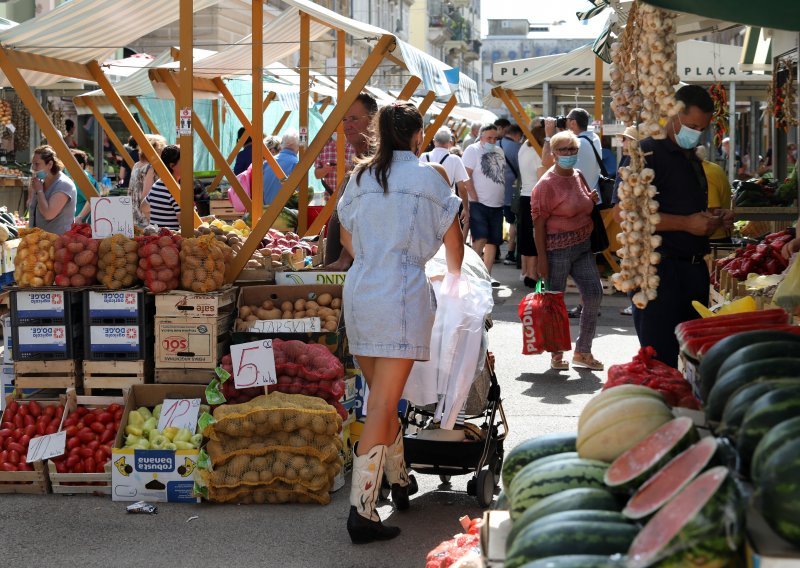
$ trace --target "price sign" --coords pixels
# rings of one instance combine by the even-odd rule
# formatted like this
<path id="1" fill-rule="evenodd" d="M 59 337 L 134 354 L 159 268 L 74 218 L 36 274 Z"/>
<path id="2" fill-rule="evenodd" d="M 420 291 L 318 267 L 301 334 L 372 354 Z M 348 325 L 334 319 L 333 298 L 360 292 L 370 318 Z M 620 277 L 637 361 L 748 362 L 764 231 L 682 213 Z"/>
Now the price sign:
<path id="1" fill-rule="evenodd" d="M 296 333 L 317 332 L 321 332 L 321 320 L 317 317 L 306 318 L 290 320 L 286 319 L 270 320 L 260 320 L 254 321 L 250 324 L 249 331 L 265 333 Z"/>
<path id="2" fill-rule="evenodd" d="M 26 458 L 26 462 L 30 463 L 35 461 L 44 460 L 58 456 L 63 455 L 65 451 L 66 437 L 66 431 L 62 431 L 54 434 L 36 437 L 30 440 Z"/>
<path id="3" fill-rule="evenodd" d="M 274 353 L 271 339 L 267 339 L 238 345 L 231 345 L 231 354 L 233 362 L 235 388 L 247 388 L 273 384 L 277 384 L 277 375 L 275 367 Z"/>
<path id="4" fill-rule="evenodd" d="M 91 197 L 91 219 L 92 239 L 102 239 L 117 234 L 121 234 L 129 238 L 134 238 L 133 211 L 131 198 L 127 196 L 117 197 Z"/>
<path id="5" fill-rule="evenodd" d="M 166 427 L 186 428 L 193 433 L 196 431 L 199 409 L 202 399 L 197 398 L 193 399 L 165 399 L 163 402 L 158 424 L 158 430 L 163 431 Z"/>

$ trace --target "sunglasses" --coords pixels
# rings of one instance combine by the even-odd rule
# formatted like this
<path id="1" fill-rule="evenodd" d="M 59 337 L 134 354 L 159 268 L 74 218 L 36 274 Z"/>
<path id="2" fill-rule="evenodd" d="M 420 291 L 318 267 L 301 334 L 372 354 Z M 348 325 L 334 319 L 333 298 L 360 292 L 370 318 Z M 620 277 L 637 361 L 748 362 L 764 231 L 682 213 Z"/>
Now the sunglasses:
<path id="1" fill-rule="evenodd" d="M 577 147 L 566 147 L 562 148 L 554 149 L 553 152 L 555 154 L 568 156 L 566 155 L 576 155 L 579 150 Z"/>

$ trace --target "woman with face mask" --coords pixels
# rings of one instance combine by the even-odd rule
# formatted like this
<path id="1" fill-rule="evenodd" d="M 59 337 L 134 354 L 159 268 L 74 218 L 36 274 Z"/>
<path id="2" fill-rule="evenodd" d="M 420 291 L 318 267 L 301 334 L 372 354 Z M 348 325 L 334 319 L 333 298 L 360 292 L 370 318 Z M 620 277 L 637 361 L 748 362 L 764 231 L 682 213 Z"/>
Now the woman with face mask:
<path id="1" fill-rule="evenodd" d="M 602 288 L 590 241 L 593 225 L 591 214 L 594 206 L 599 200 L 599 195 L 589 187 L 582 174 L 575 168 L 579 146 L 578 138 L 571 131 L 563 131 L 553 136 L 550 141 L 551 152 L 556 164 L 542 176 L 534 188 L 531 197 L 531 209 L 534 227 L 534 238 L 538 253 L 537 268 L 540 278 L 548 282 L 551 291 L 565 291 L 567 276 L 571 276 L 577 285 L 584 305 L 580 318 L 580 329 L 572 361 L 573 366 L 599 370 L 603 370 L 603 364 L 593 357 L 591 350 L 596 330 L 599 309 L 602 298 Z M 561 352 L 551 353 L 551 369 L 562 370 L 569 367 Z"/>
<path id="2" fill-rule="evenodd" d="M 52 147 L 45 145 L 35 149 L 31 164 L 33 175 L 29 189 L 29 224 L 31 228 L 38 227 L 48 232 L 61 235 L 70 228 L 74 220 L 76 212 L 77 191 L 73 182 L 63 172 L 64 165 L 56 155 Z"/>

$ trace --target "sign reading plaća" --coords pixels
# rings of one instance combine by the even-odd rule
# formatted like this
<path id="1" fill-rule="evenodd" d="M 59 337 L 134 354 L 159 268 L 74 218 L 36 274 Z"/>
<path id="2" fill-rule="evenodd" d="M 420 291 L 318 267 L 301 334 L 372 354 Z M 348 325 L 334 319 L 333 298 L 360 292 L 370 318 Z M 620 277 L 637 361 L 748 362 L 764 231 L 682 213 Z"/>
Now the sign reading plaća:
<path id="1" fill-rule="evenodd" d="M 738 70 L 742 47 L 693 40 L 677 43 L 677 69 L 680 80 L 688 83 L 741 82 L 771 82 L 771 76 Z M 590 83 L 594 81 L 595 63 L 595 55 L 589 49 L 570 65 L 566 65 L 555 76 L 541 78 L 537 83 Z M 500 84 L 553 63 L 560 56 L 545 56 L 545 57 L 502 62 L 493 65 L 492 79 Z M 603 65 L 603 81 L 610 81 L 610 65 Z"/>

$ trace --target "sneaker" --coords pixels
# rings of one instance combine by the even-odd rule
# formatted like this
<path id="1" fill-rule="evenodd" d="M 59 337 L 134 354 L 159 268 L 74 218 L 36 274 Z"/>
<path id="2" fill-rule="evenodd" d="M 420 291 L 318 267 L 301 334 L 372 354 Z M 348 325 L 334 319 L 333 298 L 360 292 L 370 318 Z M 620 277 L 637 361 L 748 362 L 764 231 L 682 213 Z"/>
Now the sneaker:
<path id="1" fill-rule="evenodd" d="M 505 265 L 512 265 L 516 264 L 516 257 L 514 252 L 510 251 L 506 254 L 506 255 L 503 261 L 504 266 Z"/>
<path id="2" fill-rule="evenodd" d="M 629 306 L 620 310 L 620 315 L 625 315 L 632 316 L 632 309 L 633 309 L 632 305 L 629 305 Z"/>
<path id="3" fill-rule="evenodd" d="M 570 318 L 580 318 L 582 311 L 582 305 L 577 305 L 577 306 L 567 311 L 569 319 Z"/>

